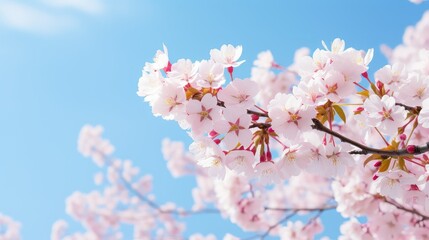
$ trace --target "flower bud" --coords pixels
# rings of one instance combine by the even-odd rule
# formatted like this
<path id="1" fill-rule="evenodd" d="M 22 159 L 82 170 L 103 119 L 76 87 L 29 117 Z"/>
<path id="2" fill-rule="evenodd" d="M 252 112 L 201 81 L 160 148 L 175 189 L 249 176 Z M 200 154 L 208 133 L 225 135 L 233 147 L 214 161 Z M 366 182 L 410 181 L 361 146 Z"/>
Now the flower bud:
<path id="1" fill-rule="evenodd" d="M 378 168 L 379 167 L 380 167 L 382 162 L 381 161 L 377 161 L 374 165 L 374 167 Z"/>
<path id="2" fill-rule="evenodd" d="M 376 85 L 379 90 L 383 90 L 382 89 L 384 86 L 384 84 L 380 81 L 378 81 L 377 80 Z"/>
<path id="3" fill-rule="evenodd" d="M 212 138 L 216 137 L 218 134 L 216 131 L 213 130 L 209 132 L 209 136 Z"/>
<path id="4" fill-rule="evenodd" d="M 255 114 L 252 114 L 251 117 L 252 121 L 257 121 L 259 118 L 259 116 Z"/>
<path id="5" fill-rule="evenodd" d="M 415 151 L 415 145 L 408 145 L 406 149 L 408 153 L 413 154 Z"/>

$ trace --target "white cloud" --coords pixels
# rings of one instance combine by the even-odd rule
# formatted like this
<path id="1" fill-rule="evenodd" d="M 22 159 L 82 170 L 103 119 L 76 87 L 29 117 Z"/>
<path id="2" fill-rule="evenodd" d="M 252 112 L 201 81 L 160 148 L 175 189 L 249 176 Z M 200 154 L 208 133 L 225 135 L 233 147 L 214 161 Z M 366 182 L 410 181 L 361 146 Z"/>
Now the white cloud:
<path id="1" fill-rule="evenodd" d="M 15 28 L 21 30 L 32 32 L 41 33 L 49 33 L 56 32 L 62 29 L 71 27 L 76 23 L 73 19 L 49 13 L 26 5 L 13 2 L 6 2 L 4 3 L 0 3 L 0 21 L 5 25 L 11 28 Z"/>
<path id="2" fill-rule="evenodd" d="M 34 3 L 32 4 L 24 3 L 12 0 L 0 0 L 0 25 L 19 30 L 36 33 L 47 34 L 55 33 L 69 29 L 79 24 L 79 17 L 78 13 L 90 15 L 101 15 L 104 11 L 105 7 L 101 0 L 40 0 L 39 4 Z M 73 10 L 73 12 L 67 11 L 64 10 Z"/>
<path id="3" fill-rule="evenodd" d="M 101 0 L 43 0 L 41 1 L 47 5 L 58 8 L 66 8 L 75 9 L 75 10 L 89 14 L 101 14 L 104 10 L 104 5 Z"/>

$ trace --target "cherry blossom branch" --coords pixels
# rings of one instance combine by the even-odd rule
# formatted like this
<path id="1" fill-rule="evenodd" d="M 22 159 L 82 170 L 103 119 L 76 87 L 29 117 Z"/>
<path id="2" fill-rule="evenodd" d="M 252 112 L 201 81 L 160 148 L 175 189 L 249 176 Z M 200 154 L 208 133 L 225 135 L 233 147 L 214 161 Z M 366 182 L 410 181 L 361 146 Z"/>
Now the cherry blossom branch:
<path id="1" fill-rule="evenodd" d="M 253 128 L 257 127 L 263 129 L 261 128 L 266 128 L 264 129 L 271 127 L 271 124 L 267 123 L 254 123 L 250 125 L 249 128 Z"/>
<path id="2" fill-rule="evenodd" d="M 149 199 L 143 195 L 137 190 L 125 179 L 121 175 L 121 179 L 127 189 L 136 196 L 142 201 L 146 203 L 152 208 L 162 213 L 168 214 L 185 215 L 199 214 L 206 213 L 214 213 L 218 214 L 221 212 L 217 209 L 204 209 L 193 211 L 195 210 L 173 210 L 175 209 L 169 210 L 165 210 L 160 207 L 157 203 Z"/>
<path id="3" fill-rule="evenodd" d="M 419 106 L 413 107 L 400 103 L 396 103 L 395 105 L 404 107 L 405 110 L 410 111 L 418 111 L 418 113 L 421 109 L 421 107 Z"/>
<path id="4" fill-rule="evenodd" d="M 320 208 L 285 208 L 269 207 L 265 207 L 265 210 L 280 211 L 298 211 L 296 212 L 303 211 L 314 211 L 329 210 L 336 209 L 337 207 L 337 205 L 330 205 L 332 206 L 328 206 Z"/>
<path id="5" fill-rule="evenodd" d="M 268 114 L 266 113 L 262 113 L 251 110 L 248 109 L 247 112 L 248 114 L 252 114 L 262 117 L 268 117 Z"/>
<path id="6" fill-rule="evenodd" d="M 273 225 L 268 228 L 262 235 L 255 235 L 247 238 L 241 239 L 244 240 L 261 239 L 261 240 L 265 239 L 273 229 L 277 227 L 281 224 L 285 222 L 297 214 L 297 211 L 293 211 L 292 213 L 288 214 L 283 218 Z"/>
<path id="7" fill-rule="evenodd" d="M 254 110 L 247 109 L 247 113 L 249 114 L 253 114 L 261 117 L 268 117 L 268 114 L 264 112 L 263 113 L 254 111 Z M 217 105 L 224 108 L 226 107 L 223 101 L 218 100 Z"/>
<path id="8" fill-rule="evenodd" d="M 268 236 L 271 231 L 283 223 L 290 219 L 301 211 L 304 211 L 317 212 L 317 214 L 309 220 L 309 223 L 317 218 L 325 211 L 329 210 L 336 209 L 337 205 L 330 205 L 325 207 L 319 208 L 283 208 L 269 207 L 265 207 L 264 206 L 265 210 L 291 212 L 283 217 L 283 218 L 273 225 L 270 226 L 264 233 L 260 235 L 257 235 L 247 238 L 241 240 L 261 239 L 265 239 Z"/>
<path id="9" fill-rule="evenodd" d="M 313 118 L 312 120 L 314 124 L 312 126 L 313 129 L 324 132 L 336 137 L 342 141 L 350 144 L 361 149 L 348 152 L 351 154 L 359 154 L 363 155 L 372 154 L 378 154 L 382 156 L 406 156 L 412 154 L 420 154 L 429 151 L 429 141 L 423 146 L 414 146 L 414 150 L 411 154 L 406 148 L 395 150 L 385 150 L 373 148 L 366 146 L 342 135 L 341 134 L 331 130 L 323 125 L 319 120 Z"/>
<path id="10" fill-rule="evenodd" d="M 392 199 L 389 199 L 385 198 L 384 200 L 385 202 L 390 204 L 403 211 L 411 213 L 420 217 L 422 218 L 417 222 L 421 222 L 424 221 L 429 220 L 429 216 L 427 216 L 421 213 L 415 209 L 414 208 L 412 209 L 407 208 L 401 205 Z"/>

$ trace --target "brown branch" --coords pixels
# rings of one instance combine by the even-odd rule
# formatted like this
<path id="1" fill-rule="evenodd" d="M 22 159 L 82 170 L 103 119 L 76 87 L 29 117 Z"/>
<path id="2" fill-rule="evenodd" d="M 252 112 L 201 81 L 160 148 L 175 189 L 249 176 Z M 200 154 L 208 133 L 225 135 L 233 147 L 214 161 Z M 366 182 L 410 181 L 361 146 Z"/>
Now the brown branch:
<path id="1" fill-rule="evenodd" d="M 413 107 L 400 103 L 396 103 L 395 105 L 404 107 L 406 109 L 404 110 L 411 111 L 416 111 L 418 113 L 420 112 L 421 108 L 420 106 Z"/>
<path id="2" fill-rule="evenodd" d="M 254 123 L 250 125 L 249 127 L 250 128 L 248 129 L 257 127 L 261 129 L 266 129 L 272 126 L 270 125 L 272 124 L 266 123 Z"/>
<path id="3" fill-rule="evenodd" d="M 298 211 L 296 212 L 303 211 L 314 211 L 329 210 L 336 209 L 337 207 L 337 205 L 330 205 L 332 206 L 328 206 L 320 208 L 285 208 L 269 207 L 265 207 L 264 206 L 265 210 L 280 211 Z"/>
<path id="4" fill-rule="evenodd" d="M 429 220 L 429 216 L 427 216 L 421 213 L 415 209 L 414 208 L 410 209 L 403 206 L 398 203 L 392 199 L 389 199 L 385 198 L 384 200 L 385 202 L 390 204 L 403 211 L 411 213 L 420 217 L 422 218 L 417 222 L 421 222 L 424 221 Z"/>
<path id="5" fill-rule="evenodd" d="M 157 203 L 151 200 L 142 194 L 137 190 L 121 175 L 121 179 L 127 189 L 138 198 L 143 202 L 147 203 L 150 207 L 164 214 L 186 215 L 198 214 L 209 213 L 214 213 L 218 214 L 221 212 L 217 209 L 211 209 L 191 210 L 173 210 L 175 209 L 169 210 L 165 210 L 160 207 Z"/>
<path id="6" fill-rule="evenodd" d="M 253 114 L 261 117 L 268 117 L 268 114 L 266 113 L 262 113 L 247 109 L 247 113 L 249 114 Z"/>
<path id="7" fill-rule="evenodd" d="M 261 239 L 261 240 L 265 239 L 273 229 L 277 227 L 281 224 L 285 222 L 297 214 L 297 211 L 295 211 L 291 213 L 286 215 L 286 216 L 273 225 L 268 228 L 264 233 L 260 235 L 256 235 L 246 238 L 240 239 L 243 240 Z"/>
<path id="8" fill-rule="evenodd" d="M 260 235 L 255 235 L 241 240 L 261 239 L 262 240 L 266 238 L 270 233 L 271 231 L 283 223 L 290 219 L 301 211 L 306 211 L 317 212 L 317 214 L 310 219 L 308 223 L 309 223 L 319 217 L 324 211 L 334 209 L 338 206 L 334 205 L 331 205 L 326 207 L 318 208 L 284 208 L 268 207 L 264 207 L 265 210 L 278 211 L 290 212 L 291 213 L 287 214 L 275 224 L 270 226 L 269 227 L 265 232 Z"/>
<path id="9" fill-rule="evenodd" d="M 362 150 L 355 150 L 348 153 L 353 154 L 361 154 L 365 155 L 370 154 L 378 154 L 384 157 L 401 156 L 414 155 L 423 153 L 429 151 L 429 141 L 423 146 L 415 146 L 413 154 L 409 152 L 406 148 L 395 150 L 385 150 L 373 148 L 366 146 L 342 135 L 341 134 L 331 130 L 323 125 L 319 120 L 313 118 L 312 120 L 314 124 L 312 126 L 313 129 L 321 131 L 329 134 L 336 137 L 342 141 L 350 144 L 361 149 Z"/>

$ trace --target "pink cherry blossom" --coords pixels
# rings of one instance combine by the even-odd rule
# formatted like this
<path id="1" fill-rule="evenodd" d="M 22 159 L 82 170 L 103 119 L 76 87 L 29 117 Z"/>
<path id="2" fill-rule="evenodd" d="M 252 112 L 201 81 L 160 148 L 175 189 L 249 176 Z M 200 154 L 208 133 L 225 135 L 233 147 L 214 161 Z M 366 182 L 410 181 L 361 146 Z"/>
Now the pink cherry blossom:
<path id="1" fill-rule="evenodd" d="M 256 174 L 258 177 L 261 184 L 266 184 L 279 183 L 280 181 L 280 175 L 277 167 L 274 162 L 270 161 L 264 161 L 266 162 L 261 162 L 259 163 L 255 166 Z"/>
<path id="2" fill-rule="evenodd" d="M 400 64 L 388 65 L 387 65 L 375 72 L 375 80 L 384 83 L 385 87 L 393 92 L 395 92 L 399 90 L 401 86 L 403 86 L 406 82 L 407 84 L 408 77 L 408 73 L 406 70 L 404 65 L 399 63 Z"/>
<path id="3" fill-rule="evenodd" d="M 251 121 L 250 117 L 243 108 L 237 107 L 229 107 L 223 111 L 224 119 L 217 121 L 214 125 L 214 129 L 217 133 L 221 134 L 225 134 L 222 141 L 225 145 L 227 149 L 232 149 L 236 147 L 239 142 L 243 147 L 248 147 L 252 140 L 252 133 L 249 128 Z"/>
<path id="4" fill-rule="evenodd" d="M 214 62 L 223 64 L 225 68 L 232 67 L 237 67 L 241 65 L 244 61 L 238 61 L 242 53 L 242 47 L 243 46 L 239 45 L 235 47 L 229 44 L 227 45 L 222 45 L 220 50 L 216 49 L 211 49 L 210 54 L 211 58 Z"/>
<path id="5" fill-rule="evenodd" d="M 236 150 L 229 152 L 226 156 L 226 166 L 233 171 L 234 171 L 239 174 L 242 173 L 246 176 L 252 177 L 254 172 L 253 166 L 252 166 L 254 161 L 254 157 L 253 153 L 247 150 Z"/>
<path id="6" fill-rule="evenodd" d="M 187 59 L 179 59 L 176 63 L 172 64 L 171 70 L 172 71 L 168 73 L 168 77 L 172 79 L 177 80 L 180 82 L 181 86 L 184 86 L 189 83 L 193 83 L 196 79 L 198 70 L 199 63 L 192 63 L 191 60 Z"/>
<path id="7" fill-rule="evenodd" d="M 253 99 L 257 93 L 257 87 L 256 83 L 249 79 L 245 79 L 243 80 L 239 79 L 235 79 L 222 90 L 217 95 L 219 99 L 224 102 L 225 106 L 229 107 L 232 106 L 238 106 L 244 108 L 250 108 L 254 103 Z"/>
<path id="8" fill-rule="evenodd" d="M 375 187 L 378 192 L 384 196 L 388 196 L 392 198 L 399 198 L 403 196 L 411 184 L 415 184 L 415 179 L 412 175 L 400 170 L 392 170 L 394 171 L 389 171 L 385 173 L 380 173 L 375 183 Z"/>
<path id="9" fill-rule="evenodd" d="M 305 169 L 308 162 L 309 155 L 310 153 L 307 148 L 308 147 L 307 143 L 302 145 L 293 145 L 283 151 L 282 155 L 278 163 L 279 172 L 284 179 L 288 179 L 292 176 L 298 175 L 301 171 L 301 170 Z"/>
<path id="10" fill-rule="evenodd" d="M 289 139 L 293 139 L 297 137 L 299 133 L 310 130 L 312 122 L 311 118 L 315 117 L 315 111 L 313 108 L 303 105 L 302 100 L 297 98 L 291 94 L 277 94 L 268 106 L 268 114 L 272 120 L 272 127 L 277 133 L 282 135 Z"/>
<path id="11" fill-rule="evenodd" d="M 377 95 L 371 95 L 364 103 L 364 108 L 366 113 L 367 119 L 366 119 L 369 126 L 376 127 L 380 130 L 381 133 L 389 135 L 397 134 L 397 128 L 401 126 L 405 120 L 406 114 L 405 109 L 401 106 L 396 106 L 395 104 L 396 102 L 394 98 L 389 96 L 385 95 L 380 99 Z"/>
<path id="12" fill-rule="evenodd" d="M 168 81 L 162 88 L 162 90 L 158 98 L 154 100 L 152 110 L 155 116 L 162 116 L 163 118 L 168 120 L 173 119 L 178 119 L 176 120 L 182 119 L 185 115 L 183 110 L 185 109 L 185 99 L 186 101 L 185 93 L 177 81 Z"/>
<path id="13" fill-rule="evenodd" d="M 405 104 L 413 106 L 421 106 L 423 101 L 428 98 L 429 98 L 429 77 L 425 77 L 419 74 L 409 74 L 409 79 L 406 81 L 414 84 L 405 84 L 399 89 L 398 94 L 398 98 L 400 98 Z"/>
<path id="14" fill-rule="evenodd" d="M 200 134 L 209 131 L 213 129 L 213 123 L 220 119 L 221 115 L 220 114 L 220 108 L 217 104 L 217 98 L 210 94 L 206 94 L 200 101 L 196 100 L 191 100 L 187 103 L 186 108 L 187 115 L 186 119 L 191 125 L 192 131 L 196 134 Z"/>

